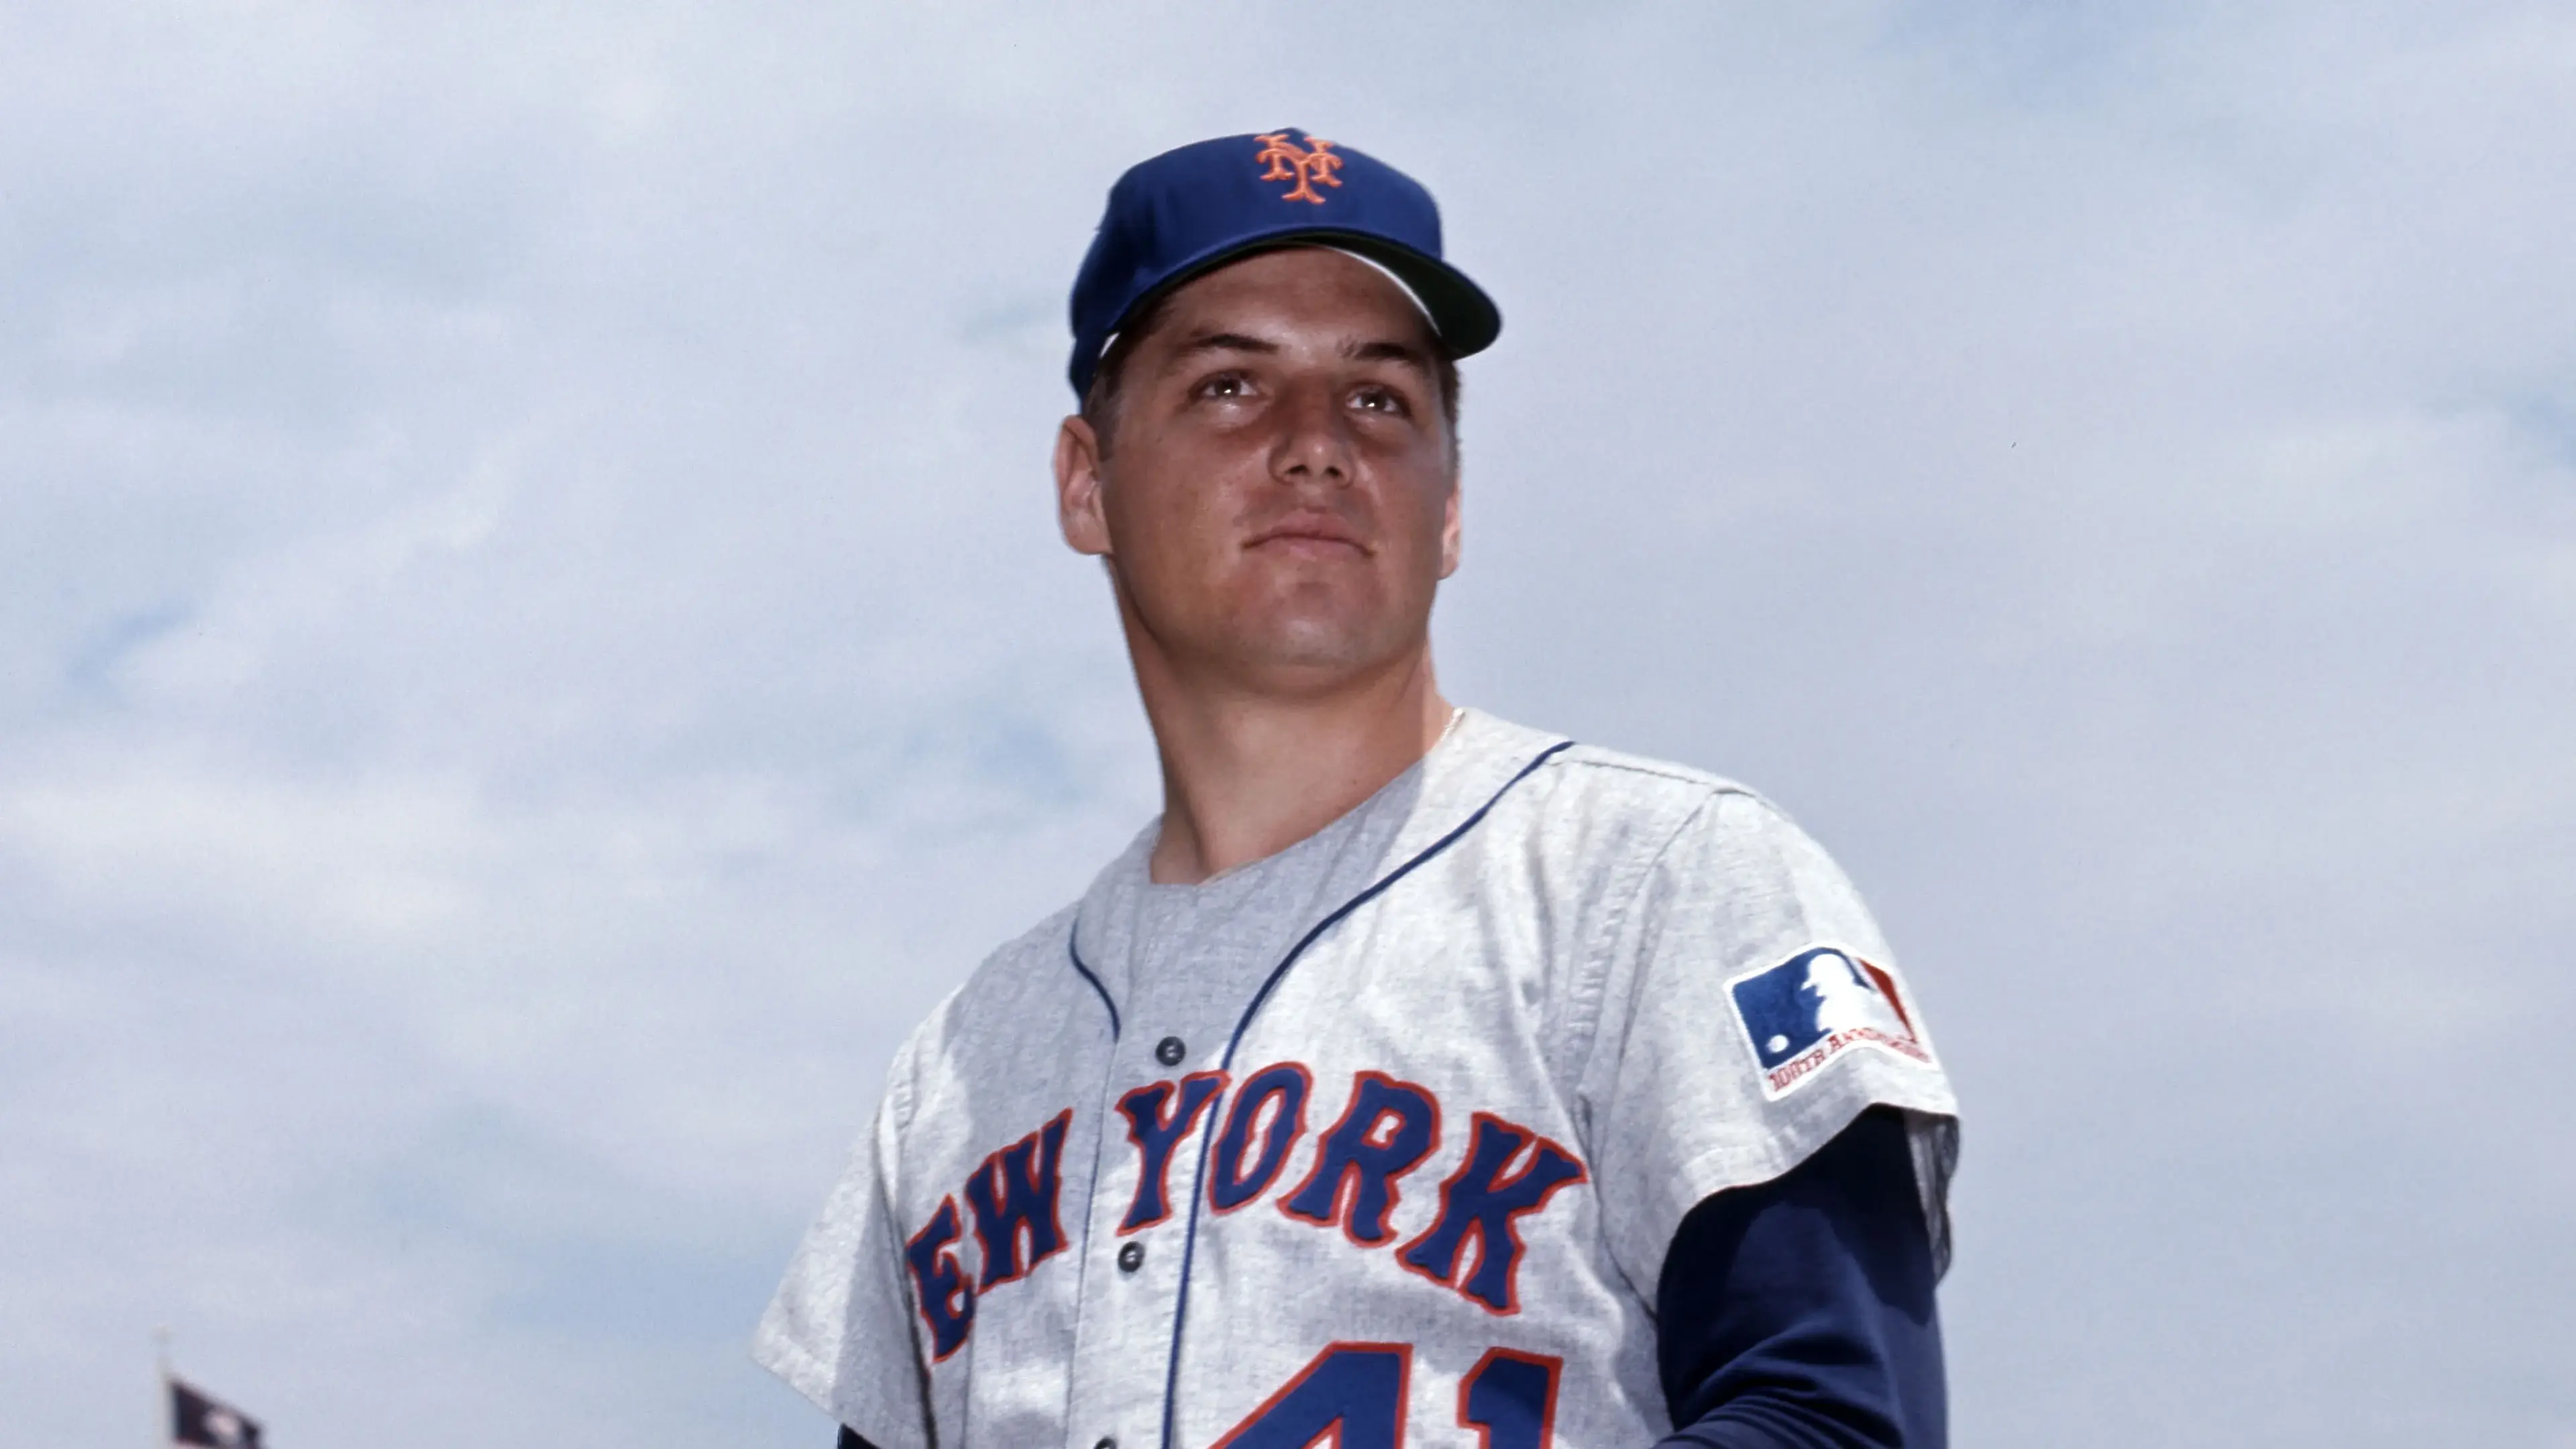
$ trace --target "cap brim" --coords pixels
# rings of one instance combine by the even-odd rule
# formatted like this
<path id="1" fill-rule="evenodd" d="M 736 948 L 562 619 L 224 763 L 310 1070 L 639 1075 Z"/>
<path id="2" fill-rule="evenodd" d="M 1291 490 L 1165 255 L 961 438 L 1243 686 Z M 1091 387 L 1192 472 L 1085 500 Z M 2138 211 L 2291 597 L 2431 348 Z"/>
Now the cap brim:
<path id="1" fill-rule="evenodd" d="M 1130 306 L 1110 335 L 1179 287 L 1218 268 L 1262 252 L 1303 245 L 1326 246 L 1354 253 L 1384 266 L 1413 291 L 1451 357 L 1465 357 L 1489 348 L 1500 335 L 1500 309 L 1464 272 L 1439 259 L 1376 234 L 1329 227 L 1306 226 L 1238 239 L 1178 266 L 1170 276 Z"/>

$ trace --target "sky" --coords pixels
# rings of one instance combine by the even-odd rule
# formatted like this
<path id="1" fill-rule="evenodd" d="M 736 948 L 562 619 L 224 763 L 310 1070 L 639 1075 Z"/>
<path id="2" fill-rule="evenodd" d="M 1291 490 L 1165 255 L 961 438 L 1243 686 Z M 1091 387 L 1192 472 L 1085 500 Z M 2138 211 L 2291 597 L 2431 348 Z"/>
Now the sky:
<path id="1" fill-rule="evenodd" d="M 1465 365 L 1466 559 L 1434 622 L 1448 692 L 1511 719 L 1724 772 L 1776 799 L 1851 870 L 1899 949 L 1965 1104 L 1955 1266 L 1942 1291 L 1957 1443 L 1984 1446 L 2576 1444 L 2576 1117 L 2563 1061 L 2576 988 L 2576 15 L 2551 4 L 1646 4 L 733 6 L 0 0 L 0 1190 L 0 1449 L 150 1443 L 157 1326 L 183 1372 L 265 1420 L 273 1447 L 823 1445 L 829 1424 L 748 1362 L 749 1330 L 912 1023 L 992 946 L 1069 899 L 1157 807 L 1158 784 L 1103 581 L 1054 536 L 1046 461 L 1065 392 L 1063 298 L 1108 184 L 1131 161 L 1199 137 L 1295 125 L 1396 162 L 1435 190 L 1454 257 L 1502 304 L 1502 342 Z"/>

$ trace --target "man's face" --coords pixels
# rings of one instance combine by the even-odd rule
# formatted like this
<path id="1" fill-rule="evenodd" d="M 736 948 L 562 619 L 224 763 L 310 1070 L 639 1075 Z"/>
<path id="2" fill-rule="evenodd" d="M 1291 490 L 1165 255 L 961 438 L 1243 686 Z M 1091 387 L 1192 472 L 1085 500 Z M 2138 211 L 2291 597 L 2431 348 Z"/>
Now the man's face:
<path id="1" fill-rule="evenodd" d="M 1339 252 L 1304 248 L 1256 255 L 1186 284 L 1125 362 L 1106 460 L 1082 418 L 1067 420 L 1056 453 L 1062 525 L 1072 547 L 1106 557 L 1132 624 L 1178 665 L 1230 675 L 1257 688 L 1320 688 L 1421 648 L 1437 583 L 1457 567 L 1459 530 L 1455 461 L 1439 395 L 1431 328 L 1399 287 L 1372 267 Z"/>

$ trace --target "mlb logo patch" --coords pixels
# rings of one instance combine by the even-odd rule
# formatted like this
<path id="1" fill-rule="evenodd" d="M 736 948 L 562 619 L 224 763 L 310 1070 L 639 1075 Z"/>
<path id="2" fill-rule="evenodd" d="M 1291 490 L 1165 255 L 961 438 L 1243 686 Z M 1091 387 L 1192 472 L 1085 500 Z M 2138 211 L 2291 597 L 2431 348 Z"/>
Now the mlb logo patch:
<path id="1" fill-rule="evenodd" d="M 1912 1012 L 1892 972 L 1833 946 L 1805 950 L 1776 965 L 1739 976 L 1728 983 L 1734 1007 L 1757 1059 L 1766 1099 L 1781 1099 L 1844 1051 L 1874 1048 L 1922 1065 L 1933 1065 L 1931 1053 L 1914 1029 Z"/>

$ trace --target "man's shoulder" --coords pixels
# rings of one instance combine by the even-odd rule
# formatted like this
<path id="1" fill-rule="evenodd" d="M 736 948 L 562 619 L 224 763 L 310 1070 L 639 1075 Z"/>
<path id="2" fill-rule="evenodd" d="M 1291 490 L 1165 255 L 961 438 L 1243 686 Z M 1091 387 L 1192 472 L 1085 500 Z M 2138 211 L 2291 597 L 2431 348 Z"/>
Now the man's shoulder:
<path id="1" fill-rule="evenodd" d="M 1720 796 L 1737 795 L 1759 799 L 1749 787 L 1728 777 L 1682 763 L 1576 742 L 1552 762 L 1603 795 L 1657 804 L 1686 804 L 1694 808 Z"/>
<path id="2" fill-rule="evenodd" d="M 1684 841 L 1737 840 L 1767 831 L 1777 812 L 1747 787 L 1731 778 L 1681 763 L 1565 739 L 1564 735 L 1533 730 L 1486 718 L 1473 742 L 1487 762 L 1481 768 L 1500 788 L 1484 810 L 1467 859 L 1498 883 L 1527 878 L 1541 892 L 1594 896 L 1622 894 Z M 1684 857 L 1705 853 L 1693 846 L 1680 852 Z"/>
<path id="3" fill-rule="evenodd" d="M 933 1020 L 956 1015 L 980 1016 L 994 1012 L 1015 1012 L 1063 995 L 1068 988 L 1082 988 L 1082 982 L 1071 961 L 1069 943 L 1080 906 L 1078 901 L 1062 907 L 1017 936 L 993 949 L 934 1013 Z"/>
<path id="4" fill-rule="evenodd" d="M 1729 777 L 1689 765 L 1577 741 L 1565 744 L 1533 779 L 1534 822 L 1544 828 L 1561 828 L 1578 823 L 1611 827 L 1623 837 L 1640 831 L 1667 835 L 1695 821 L 1715 823 L 1720 817 L 1749 811 L 1772 813 L 1775 808 L 1749 787 Z"/>
<path id="5" fill-rule="evenodd" d="M 1070 961 L 1068 945 L 1079 903 L 1065 906 L 992 951 L 916 1025 L 897 1056 L 897 1075 L 918 1081 L 935 1073 L 958 1070 L 957 1053 L 971 1043 L 979 1050 L 989 1049 L 999 1029 L 1003 1035 L 1013 1023 L 1027 1024 L 1035 1032 L 1061 1030 L 1069 997 L 1092 994 Z"/>
<path id="6" fill-rule="evenodd" d="M 1653 853 L 1678 869 L 1795 869 L 1828 864 L 1825 852 L 1783 808 L 1749 786 L 1730 777 L 1670 761 L 1577 744 L 1558 756 L 1567 784 L 1549 812 L 1560 822 L 1592 821 L 1588 834 L 1616 838 Z M 1615 823 L 1615 830 L 1604 830 L 1601 823 Z"/>

